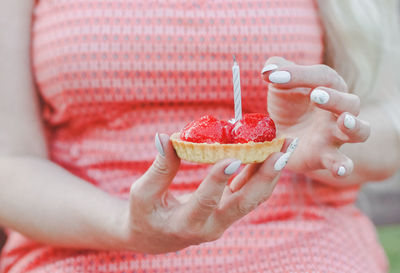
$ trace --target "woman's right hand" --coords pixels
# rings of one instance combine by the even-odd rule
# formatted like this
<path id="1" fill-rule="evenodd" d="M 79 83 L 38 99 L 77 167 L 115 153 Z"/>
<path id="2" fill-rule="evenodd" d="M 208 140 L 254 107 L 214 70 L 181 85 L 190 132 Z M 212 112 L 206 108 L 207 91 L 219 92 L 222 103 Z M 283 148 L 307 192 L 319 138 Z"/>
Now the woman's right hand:
<path id="1" fill-rule="evenodd" d="M 180 166 L 180 161 L 173 148 L 168 135 L 157 133 L 155 142 L 159 153 L 156 159 L 146 173 L 131 186 L 129 208 L 123 215 L 123 229 L 122 248 L 144 253 L 164 253 L 178 250 L 193 245 L 218 239 L 230 225 L 251 211 L 258 205 L 268 199 L 278 179 L 278 174 L 286 163 L 291 152 L 272 154 L 263 164 L 252 164 L 245 167 L 233 180 L 231 186 L 227 185 L 229 179 L 239 168 L 241 162 L 234 159 L 221 160 L 212 167 L 209 174 L 202 182 L 196 191 L 190 194 L 178 197 L 174 197 L 168 189 Z"/>

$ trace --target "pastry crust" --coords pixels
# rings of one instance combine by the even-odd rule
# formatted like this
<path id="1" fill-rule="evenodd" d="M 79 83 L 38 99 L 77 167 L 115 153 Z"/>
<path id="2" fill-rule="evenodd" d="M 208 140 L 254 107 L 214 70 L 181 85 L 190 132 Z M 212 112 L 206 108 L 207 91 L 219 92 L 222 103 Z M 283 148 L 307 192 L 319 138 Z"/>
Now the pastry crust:
<path id="1" fill-rule="evenodd" d="M 253 142 L 246 143 L 230 144 L 210 143 L 212 144 L 204 143 L 196 143 L 180 140 L 180 133 L 173 133 L 170 138 L 174 148 L 180 158 L 188 161 L 200 163 L 215 163 L 224 158 L 233 158 L 241 160 L 245 164 L 262 162 L 272 153 L 280 151 L 285 139 L 286 138 L 276 138 L 271 141 L 261 142 L 257 143 Z"/>

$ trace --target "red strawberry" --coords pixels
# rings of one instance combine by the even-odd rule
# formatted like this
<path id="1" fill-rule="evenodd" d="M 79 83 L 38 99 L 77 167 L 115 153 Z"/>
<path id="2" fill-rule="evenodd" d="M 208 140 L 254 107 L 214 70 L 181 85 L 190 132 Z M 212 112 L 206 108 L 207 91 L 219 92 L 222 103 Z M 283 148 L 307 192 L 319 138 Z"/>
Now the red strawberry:
<path id="1" fill-rule="evenodd" d="M 259 142 L 270 141 L 275 138 L 276 134 L 276 128 L 274 122 L 267 114 L 253 113 L 251 114 L 245 114 L 241 120 L 235 123 L 232 132 L 233 143 L 246 143 L 251 141 L 255 142 Z"/>
<path id="2" fill-rule="evenodd" d="M 222 120 L 221 122 L 222 130 L 222 142 L 220 143 L 233 143 L 232 134 L 233 124 L 227 121 Z"/>
<path id="3" fill-rule="evenodd" d="M 276 129 L 273 120 L 266 114 L 252 113 L 254 114 L 245 114 L 242 119 L 233 125 L 229 122 L 225 121 L 220 121 L 214 117 L 209 115 L 201 117 L 199 120 L 193 121 L 186 125 L 181 132 L 180 137 L 183 140 L 198 143 L 246 143 L 251 141 L 256 142 L 260 142 L 269 141 L 275 138 L 276 134 Z"/>
<path id="4" fill-rule="evenodd" d="M 183 140 L 191 142 L 200 143 L 227 143 L 231 142 L 231 132 L 233 125 L 225 121 L 220 121 L 212 116 L 208 115 L 202 117 L 198 120 L 190 122 L 189 124 L 185 126 L 181 132 L 180 137 Z"/>

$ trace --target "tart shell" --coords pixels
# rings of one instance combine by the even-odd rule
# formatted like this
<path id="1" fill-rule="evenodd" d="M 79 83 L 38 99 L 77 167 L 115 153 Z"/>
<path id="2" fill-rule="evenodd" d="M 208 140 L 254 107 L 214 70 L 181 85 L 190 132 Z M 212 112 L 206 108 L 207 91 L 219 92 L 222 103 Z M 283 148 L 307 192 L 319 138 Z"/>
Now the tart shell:
<path id="1" fill-rule="evenodd" d="M 263 162 L 270 154 L 280 151 L 285 140 L 285 138 L 276 138 L 271 141 L 261 142 L 254 142 L 233 144 L 207 143 L 196 143 L 180 140 L 180 133 L 173 133 L 170 138 L 173 146 L 178 156 L 182 159 L 193 162 L 202 163 L 215 163 L 220 160 L 226 158 L 233 158 L 241 160 L 245 164 Z"/>

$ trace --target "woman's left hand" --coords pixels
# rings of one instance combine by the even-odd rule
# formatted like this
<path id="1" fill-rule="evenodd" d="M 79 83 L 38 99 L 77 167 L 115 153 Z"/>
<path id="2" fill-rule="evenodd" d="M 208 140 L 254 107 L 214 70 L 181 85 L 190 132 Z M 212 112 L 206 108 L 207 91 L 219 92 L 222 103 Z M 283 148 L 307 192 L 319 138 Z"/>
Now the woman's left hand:
<path id="1" fill-rule="evenodd" d="M 268 59 L 262 71 L 262 78 L 269 83 L 268 90 L 268 109 L 270 116 L 274 120 L 280 134 L 299 138 L 299 144 L 289 163 L 287 168 L 293 171 L 305 173 L 321 169 L 328 169 L 335 178 L 348 176 L 352 173 L 354 166 L 352 160 L 338 150 L 345 143 L 365 142 L 371 133 L 369 123 L 357 117 L 360 111 L 360 100 L 358 96 L 349 93 L 345 82 L 336 71 L 325 65 L 300 66 L 279 57 L 273 57 Z"/>

